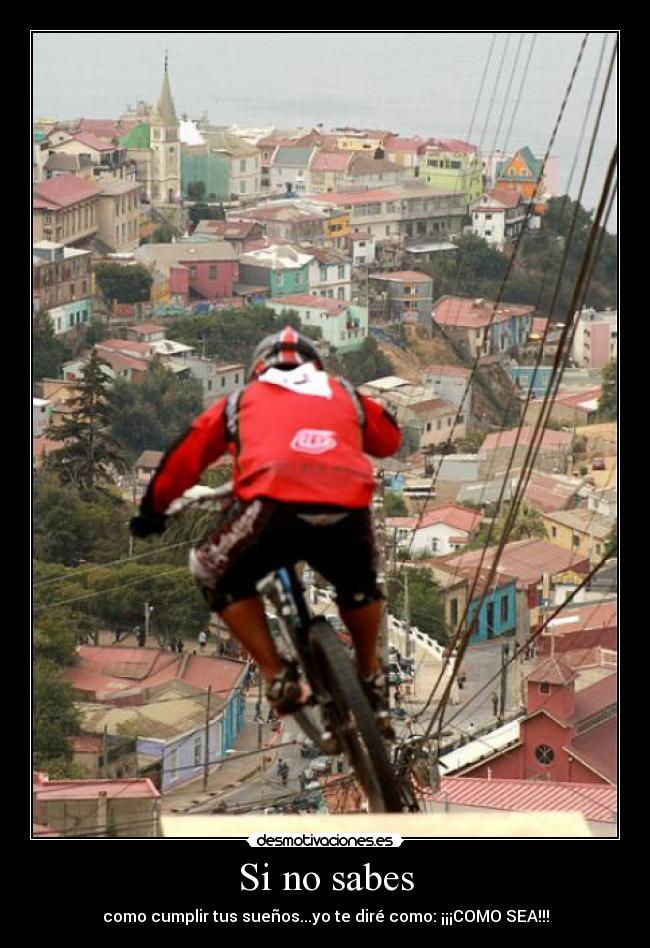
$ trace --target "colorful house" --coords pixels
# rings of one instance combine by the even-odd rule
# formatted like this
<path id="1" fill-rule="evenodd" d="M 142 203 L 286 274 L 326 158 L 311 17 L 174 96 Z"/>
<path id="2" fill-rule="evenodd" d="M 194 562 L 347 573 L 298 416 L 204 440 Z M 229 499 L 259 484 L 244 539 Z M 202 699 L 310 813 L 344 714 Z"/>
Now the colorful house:
<path id="1" fill-rule="evenodd" d="M 241 255 L 239 263 L 241 284 L 267 287 L 271 297 L 279 298 L 299 294 L 308 294 L 310 289 L 309 272 L 312 256 L 301 252 L 290 246 L 280 245 L 249 252 Z"/>
<path id="2" fill-rule="evenodd" d="M 347 302 L 305 294 L 283 296 L 279 299 L 271 299 L 265 304 L 279 314 L 289 311 L 297 312 L 303 326 L 312 326 L 321 329 L 323 340 L 337 350 L 342 352 L 353 351 L 361 347 L 368 334 L 368 309 Z"/>
<path id="3" fill-rule="evenodd" d="M 545 191 L 545 183 L 542 173 L 542 160 L 535 157 L 529 147 L 525 146 L 512 156 L 497 164 L 496 177 L 494 191 L 502 190 L 518 192 L 524 202 L 534 204 L 535 213 L 542 214 L 544 210 L 544 205 L 541 199 Z"/>
<path id="4" fill-rule="evenodd" d="M 464 141 L 453 139 L 430 139 L 425 148 L 419 177 L 425 182 L 435 189 L 465 194 L 468 205 L 479 197 L 484 189 L 484 167 L 478 156 L 476 147 Z"/>

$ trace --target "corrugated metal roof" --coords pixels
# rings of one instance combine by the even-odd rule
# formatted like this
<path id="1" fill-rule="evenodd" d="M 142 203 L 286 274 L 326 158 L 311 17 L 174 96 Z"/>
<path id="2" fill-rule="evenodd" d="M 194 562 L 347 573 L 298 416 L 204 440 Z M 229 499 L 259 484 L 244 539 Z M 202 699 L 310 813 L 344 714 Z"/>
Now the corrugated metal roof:
<path id="1" fill-rule="evenodd" d="M 510 779 L 493 779 L 466 777 L 443 777 L 439 791 L 430 797 L 434 802 L 515 811 L 580 811 L 587 820 L 602 822 L 614 822 L 617 805 L 617 792 L 615 787 L 610 785 L 563 783 L 548 781 L 534 781 Z"/>

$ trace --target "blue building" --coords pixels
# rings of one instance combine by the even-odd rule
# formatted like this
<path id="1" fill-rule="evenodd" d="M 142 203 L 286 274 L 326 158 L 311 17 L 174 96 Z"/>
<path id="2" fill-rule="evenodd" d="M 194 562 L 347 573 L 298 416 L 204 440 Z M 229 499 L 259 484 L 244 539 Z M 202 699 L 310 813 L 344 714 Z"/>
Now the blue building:
<path id="1" fill-rule="evenodd" d="M 206 695 L 200 693 L 181 695 L 175 701 L 166 688 L 165 696 L 141 709 L 148 720 L 146 729 L 150 732 L 149 736 L 139 736 L 137 742 L 138 756 L 150 762 L 160 761 L 160 788 L 162 792 L 191 781 L 204 773 L 206 755 L 205 751 L 206 731 Z M 232 748 L 244 722 L 245 699 L 241 680 L 235 689 L 222 700 L 223 696 L 213 696 L 216 709 L 207 726 L 209 771 L 213 771 L 220 761 L 226 757 L 226 752 Z M 153 716 L 157 717 L 166 716 L 167 721 L 161 720 L 157 728 L 149 723 Z M 157 730 L 161 736 L 153 736 L 152 731 Z"/>
<path id="2" fill-rule="evenodd" d="M 509 370 L 513 380 L 522 393 L 527 394 L 532 386 L 532 392 L 534 397 L 542 397 L 547 390 L 550 378 L 553 370 L 551 366 L 543 366 L 511 366 Z"/>
<path id="3" fill-rule="evenodd" d="M 516 608 L 516 580 L 512 580 L 488 592 L 484 596 L 478 595 L 471 601 L 467 611 L 466 626 L 469 628 L 476 614 L 477 609 L 483 600 L 480 610 L 476 627 L 469 641 L 473 644 L 515 632 L 517 623 Z"/>

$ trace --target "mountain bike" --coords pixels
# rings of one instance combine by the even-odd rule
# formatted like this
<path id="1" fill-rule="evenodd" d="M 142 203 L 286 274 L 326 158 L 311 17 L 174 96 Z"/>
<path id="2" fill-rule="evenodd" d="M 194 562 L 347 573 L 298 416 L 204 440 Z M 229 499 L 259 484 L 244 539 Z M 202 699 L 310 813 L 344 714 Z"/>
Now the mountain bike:
<path id="1" fill-rule="evenodd" d="M 367 798 L 370 812 L 399 812 L 419 809 L 407 783 L 398 781 L 387 748 L 347 650 L 327 619 L 314 617 L 308 607 L 295 563 L 287 563 L 261 580 L 257 587 L 259 593 L 271 607 L 274 620 L 268 624 L 278 652 L 285 661 L 294 663 L 303 673 L 310 687 L 310 694 L 304 706 L 292 715 L 310 741 L 325 755 L 345 754 Z M 231 484 L 215 489 L 199 486 L 190 489 L 170 506 L 167 515 L 173 518 L 197 508 L 218 512 L 232 495 Z"/>

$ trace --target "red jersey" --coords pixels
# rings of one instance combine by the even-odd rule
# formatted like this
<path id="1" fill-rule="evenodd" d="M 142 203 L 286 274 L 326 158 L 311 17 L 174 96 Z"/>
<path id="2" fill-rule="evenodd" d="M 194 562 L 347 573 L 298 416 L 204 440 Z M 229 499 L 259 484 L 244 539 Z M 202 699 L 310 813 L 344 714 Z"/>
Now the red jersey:
<path id="1" fill-rule="evenodd" d="M 362 425 L 352 396 L 339 380 L 319 372 L 320 385 L 326 385 L 330 397 L 303 393 L 261 380 L 253 381 L 243 390 L 239 399 L 237 433 L 235 440 L 229 435 L 226 414 L 228 399 L 223 397 L 196 419 L 189 430 L 164 457 L 151 483 L 142 505 L 163 514 L 173 500 L 198 481 L 203 470 L 228 451 L 233 455 L 234 494 L 245 501 L 266 497 L 289 503 L 324 504 L 353 508 L 369 507 L 374 487 L 373 467 L 365 452 L 380 458 L 392 455 L 399 449 L 401 436 L 395 421 L 381 406 L 365 396 L 357 395 L 366 419 Z"/>

